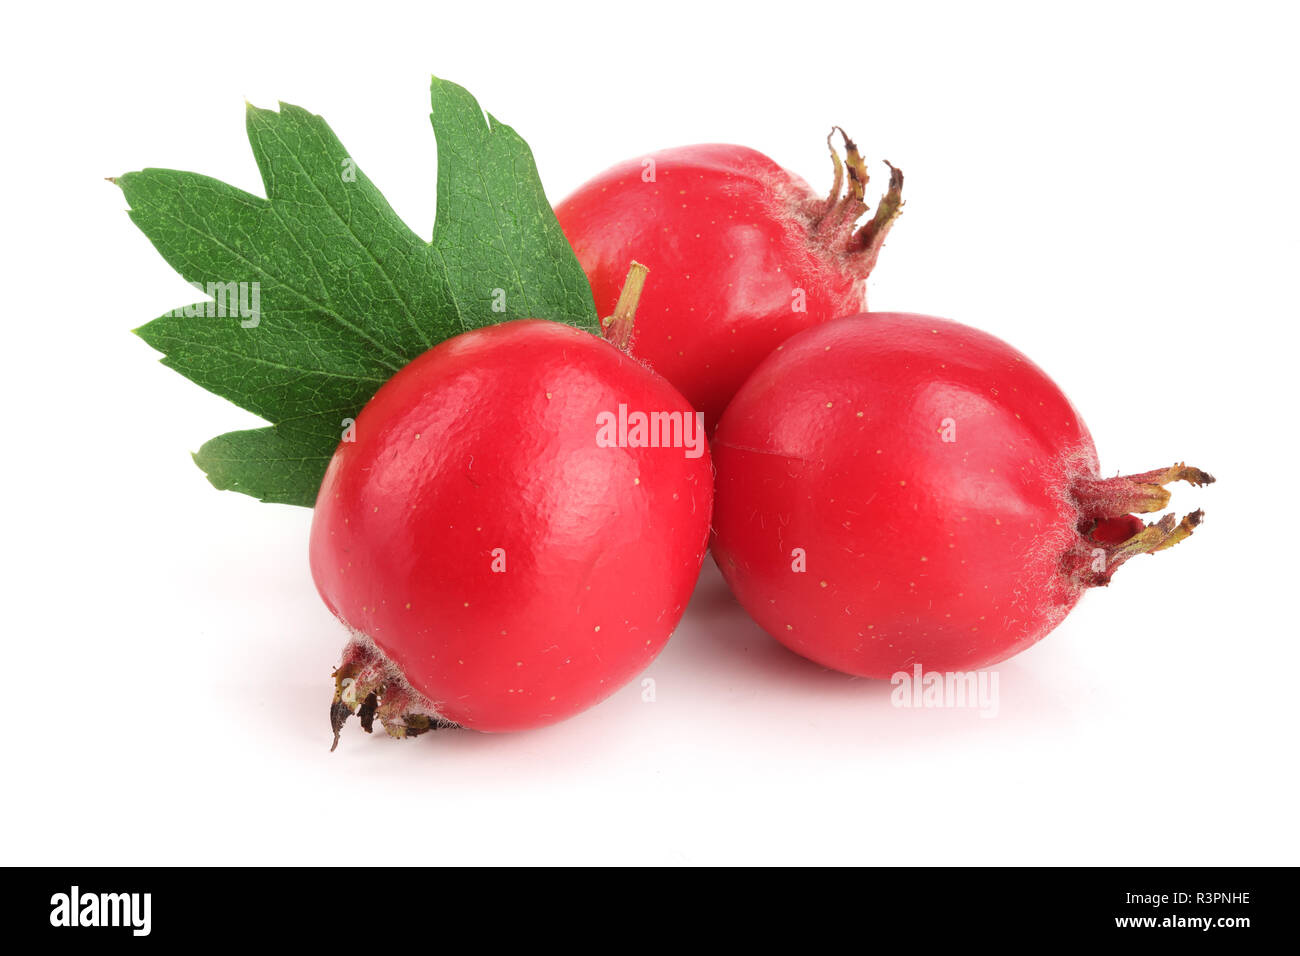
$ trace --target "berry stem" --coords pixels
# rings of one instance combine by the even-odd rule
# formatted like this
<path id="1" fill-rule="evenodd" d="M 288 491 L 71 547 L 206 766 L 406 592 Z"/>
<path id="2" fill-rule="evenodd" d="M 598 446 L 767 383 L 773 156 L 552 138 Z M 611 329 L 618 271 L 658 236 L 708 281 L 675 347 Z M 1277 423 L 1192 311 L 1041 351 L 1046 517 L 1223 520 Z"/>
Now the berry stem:
<path id="1" fill-rule="evenodd" d="M 619 349 L 625 352 L 629 350 L 633 335 L 635 314 L 649 270 L 645 266 L 633 260 L 630 267 L 612 316 L 604 320 L 603 325 L 606 338 Z"/>

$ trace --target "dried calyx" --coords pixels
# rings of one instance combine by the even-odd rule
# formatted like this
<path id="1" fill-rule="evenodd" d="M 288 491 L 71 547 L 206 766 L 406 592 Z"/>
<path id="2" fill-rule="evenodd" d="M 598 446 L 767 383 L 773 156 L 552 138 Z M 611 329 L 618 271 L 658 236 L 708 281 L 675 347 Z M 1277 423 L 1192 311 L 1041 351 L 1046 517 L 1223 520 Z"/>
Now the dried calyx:
<path id="1" fill-rule="evenodd" d="M 1065 572 L 1083 587 L 1107 586 L 1117 569 L 1134 556 L 1166 550 L 1190 536 L 1205 516 L 1200 508 L 1179 519 L 1172 512 L 1149 524 L 1134 516 L 1159 511 L 1168 506 L 1172 496 L 1166 485 L 1180 481 L 1199 486 L 1214 483 L 1214 477 L 1203 470 L 1180 463 L 1169 467 L 1138 474 L 1104 479 L 1090 476 L 1077 479 L 1070 485 L 1070 498 L 1079 511 L 1079 538 L 1064 560 Z"/>
<path id="2" fill-rule="evenodd" d="M 365 733 L 372 733 L 374 721 L 378 719 L 386 732 L 394 738 L 414 737 L 429 731 L 459 726 L 440 716 L 431 702 L 412 688 L 395 665 L 364 635 L 356 633 L 344 649 L 342 664 L 334 673 L 335 691 L 330 710 L 330 723 L 334 735 L 331 752 L 337 747 L 342 729 L 348 718 L 356 714 Z"/>
<path id="3" fill-rule="evenodd" d="M 810 236 L 847 260 L 849 270 L 858 278 L 865 278 L 874 267 L 888 232 L 900 214 L 904 204 L 901 195 L 903 184 L 903 172 L 885 160 L 890 172 L 889 184 L 873 215 L 865 224 L 858 226 L 858 220 L 870 210 L 865 200 L 865 191 L 870 178 L 866 165 L 856 145 L 840 127 L 833 127 L 827 139 L 834 172 L 832 187 L 827 199 L 811 203 Z M 836 132 L 842 137 L 845 156 L 841 159 L 833 143 Z"/>

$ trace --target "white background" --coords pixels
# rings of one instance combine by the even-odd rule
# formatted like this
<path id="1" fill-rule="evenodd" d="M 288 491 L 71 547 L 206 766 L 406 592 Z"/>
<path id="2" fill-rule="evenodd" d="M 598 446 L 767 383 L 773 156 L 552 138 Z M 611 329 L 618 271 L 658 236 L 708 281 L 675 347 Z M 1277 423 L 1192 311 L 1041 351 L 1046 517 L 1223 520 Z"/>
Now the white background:
<path id="1" fill-rule="evenodd" d="M 1254 4 L 976 5 L 844 3 L 444 5 L 312 2 L 296 10 L 266 3 L 85 5 L 79 12 L 26 3 L 6 11 L 4 249 L 4 688 L 0 860 L 7 863 L 110 864 L 615 862 L 620 863 L 1297 863 L 1295 538 L 1298 195 L 1294 6 Z M 888 686 L 825 672 L 776 646 L 732 602 L 710 560 L 683 626 L 651 670 L 658 700 L 645 704 L 635 683 L 595 709 L 553 728 L 505 737 L 452 732 L 400 743 L 351 731 L 332 755 L 326 713 L 341 630 L 316 597 L 305 557 L 310 513 L 212 490 L 187 455 L 209 437 L 256 421 L 163 367 L 130 329 L 193 297 L 126 217 L 121 193 L 102 178 L 148 165 L 192 169 L 262 193 L 243 131 L 244 98 L 266 107 L 283 98 L 322 114 L 408 224 L 427 237 L 433 222 L 434 151 L 426 96 L 430 71 L 461 83 L 530 142 L 553 201 L 613 161 L 692 141 L 735 141 L 759 148 L 821 188 L 828 180 L 827 127 L 844 124 L 874 163 L 886 158 L 906 169 L 908 203 L 869 288 L 873 307 L 947 315 L 1003 336 L 1048 369 L 1085 414 L 1110 475 L 1188 460 L 1217 474 L 1213 488 L 1175 488 L 1176 510 L 1207 509 L 1207 523 L 1175 551 L 1135 560 L 1040 645 L 1000 667 L 1001 714 L 892 709 Z"/>

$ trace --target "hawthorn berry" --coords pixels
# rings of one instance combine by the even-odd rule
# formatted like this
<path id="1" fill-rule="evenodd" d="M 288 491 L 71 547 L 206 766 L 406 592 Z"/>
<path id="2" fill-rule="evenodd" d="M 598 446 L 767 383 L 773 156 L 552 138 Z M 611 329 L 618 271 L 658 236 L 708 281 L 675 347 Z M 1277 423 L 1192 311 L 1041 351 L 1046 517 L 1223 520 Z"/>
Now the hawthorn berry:
<path id="1" fill-rule="evenodd" d="M 1135 556 L 1165 550 L 1189 536 L 1203 517 L 1198 509 L 1180 520 L 1170 513 L 1150 525 L 1135 516 L 1163 510 L 1170 501 L 1169 483 L 1209 484 L 1211 475 L 1183 464 L 1122 477 L 1101 478 L 1094 443 L 1079 413 L 1047 375 L 1025 356 L 993 336 L 954 322 L 918 315 L 880 313 L 839 319 L 795 336 L 761 364 L 730 404 L 713 438 L 716 479 L 714 558 L 738 600 L 766 631 L 793 650 L 825 666 L 859 676 L 885 678 L 919 663 L 927 670 L 954 671 L 989 666 L 1032 645 L 1059 624 L 1087 589 L 1108 585 L 1117 569 Z"/>
<path id="2" fill-rule="evenodd" d="M 663 379 L 598 336 L 546 320 L 517 320 L 458 335 L 417 358 L 386 383 L 355 419 L 355 440 L 340 443 L 320 488 L 311 533 L 311 568 L 324 602 L 349 630 L 331 714 L 335 732 L 355 712 L 368 732 L 376 717 L 393 736 L 411 736 L 449 723 L 484 731 L 518 731 L 562 720 L 604 699 L 650 663 L 664 646 L 690 597 L 707 546 L 713 474 L 703 431 L 687 401 Z M 623 408 L 625 418 L 651 412 L 686 436 L 683 444 L 599 441 L 600 426 Z"/>
<path id="3" fill-rule="evenodd" d="M 590 281 L 598 308 L 603 316 L 619 296 L 626 264 L 632 257 L 647 264 L 656 277 L 641 301 L 631 351 L 674 384 L 705 416 L 710 429 L 753 368 L 780 343 L 798 331 L 864 308 L 865 280 L 874 267 L 888 230 L 901 210 L 902 172 L 891 166 L 888 189 L 870 220 L 858 225 L 868 208 L 864 200 L 869 172 L 855 144 L 844 135 L 845 162 L 831 149 L 835 177 L 829 195 L 818 197 L 805 181 L 757 151 L 738 145 L 710 144 L 670 149 L 620 163 L 585 183 L 556 207 L 556 215 Z"/>

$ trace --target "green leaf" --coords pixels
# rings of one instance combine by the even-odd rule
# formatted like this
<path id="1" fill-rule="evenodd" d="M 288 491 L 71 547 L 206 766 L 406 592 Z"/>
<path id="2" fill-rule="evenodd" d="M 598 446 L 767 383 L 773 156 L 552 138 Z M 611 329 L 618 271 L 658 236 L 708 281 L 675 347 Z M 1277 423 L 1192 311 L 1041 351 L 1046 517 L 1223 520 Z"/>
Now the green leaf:
<path id="1" fill-rule="evenodd" d="M 265 199 L 197 174 L 152 168 L 117 178 L 130 206 L 129 214 L 170 265 L 208 297 L 149 322 L 136 332 L 164 356 L 162 362 L 205 388 L 266 419 L 274 427 L 224 434 L 206 443 L 194 457 L 216 487 L 252 495 L 264 501 L 312 506 L 321 479 L 345 426 L 389 377 L 428 348 L 463 331 L 518 317 L 550 318 L 596 332 L 599 327 L 589 286 L 546 201 L 529 148 L 510 128 L 488 119 L 465 89 L 434 78 L 432 116 L 438 148 L 437 212 L 433 243 L 422 240 L 406 227 L 320 117 L 282 102 L 279 112 L 248 107 L 247 132 L 266 190 Z"/>
<path id="2" fill-rule="evenodd" d="M 442 259 L 457 308 L 470 317 L 469 325 L 496 301 L 505 318 L 552 318 L 584 326 L 596 311 L 588 281 L 572 255 L 556 255 L 557 250 L 571 250 L 543 192 L 532 185 L 537 179 L 532 152 L 515 130 L 484 114 L 472 96 L 460 86 L 434 78 L 432 84 L 433 121 L 438 153 L 437 202 L 433 244 Z"/>
<path id="3" fill-rule="evenodd" d="M 314 506 L 315 494 L 339 436 L 333 421 L 319 421 L 302 425 L 286 423 L 272 427 L 226 433 L 207 441 L 193 457 L 216 489 L 236 491 L 256 497 L 265 502 Z M 330 453 L 321 454 L 322 438 L 329 442 Z M 312 425 L 328 426 L 328 433 L 313 430 Z M 310 497 L 304 497 L 303 490 L 310 490 Z"/>

